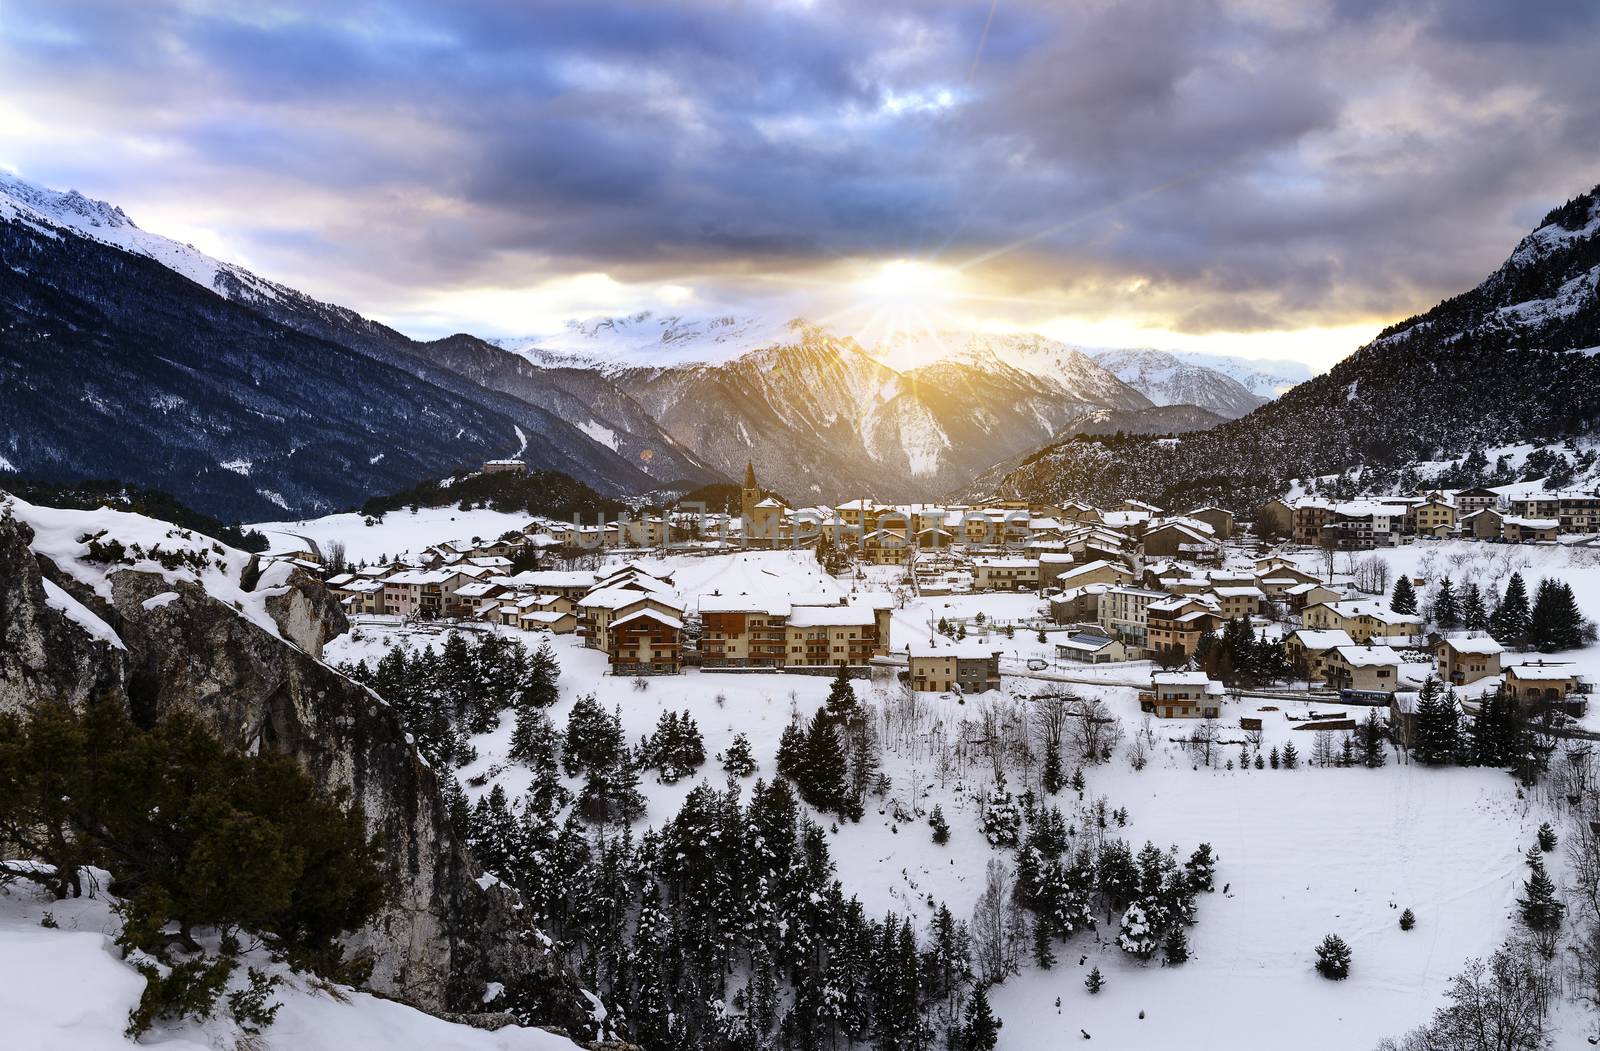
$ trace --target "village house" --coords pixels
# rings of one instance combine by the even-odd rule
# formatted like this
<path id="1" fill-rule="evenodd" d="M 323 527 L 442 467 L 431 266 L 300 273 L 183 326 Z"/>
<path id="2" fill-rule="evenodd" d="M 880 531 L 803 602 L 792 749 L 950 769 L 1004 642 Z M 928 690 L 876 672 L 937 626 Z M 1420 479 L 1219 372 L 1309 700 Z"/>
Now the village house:
<path id="1" fill-rule="evenodd" d="M 1334 515 L 1334 505 L 1330 501 L 1314 498 L 1306 498 L 1296 502 L 1293 507 L 1292 522 L 1292 537 L 1296 543 L 1304 545 L 1314 545 L 1319 543 L 1323 528 Z"/>
<path id="2" fill-rule="evenodd" d="M 575 606 L 578 624 L 578 633 L 583 637 L 585 646 L 610 653 L 613 649 L 610 637 L 610 626 L 618 620 L 644 609 L 651 609 L 666 616 L 681 619 L 683 612 L 670 593 L 635 589 L 621 586 L 599 588 L 580 599 Z"/>
<path id="3" fill-rule="evenodd" d="M 1139 694 L 1140 710 L 1164 718 L 1219 718 L 1223 694 L 1223 685 L 1199 671 L 1157 672 L 1152 675 L 1152 691 Z"/>
<path id="4" fill-rule="evenodd" d="M 1145 649 L 1154 659 L 1169 665 L 1179 663 L 1195 653 L 1202 637 L 1218 629 L 1223 621 L 1218 609 L 1204 600 L 1190 596 L 1175 596 L 1152 602 L 1146 608 L 1146 634 Z"/>
<path id="5" fill-rule="evenodd" d="M 1565 706 L 1572 694 L 1580 692 L 1581 681 L 1573 665 L 1565 662 L 1548 662 L 1541 659 L 1523 664 L 1507 666 L 1504 670 L 1504 683 L 1506 695 L 1524 707 Z"/>
<path id="6" fill-rule="evenodd" d="M 443 615 L 446 601 L 453 596 L 456 588 L 472 581 L 473 577 L 453 569 L 443 568 L 423 570 L 406 570 L 389 575 L 383 579 L 382 613 L 433 620 Z"/>
<path id="7" fill-rule="evenodd" d="M 701 621 L 700 648 L 702 664 L 706 667 L 755 666 L 780 667 L 785 664 L 787 640 L 787 623 L 792 606 L 786 599 L 743 595 L 725 596 L 712 594 L 699 597 L 699 610 Z"/>
<path id="8" fill-rule="evenodd" d="M 889 642 L 889 609 L 859 604 L 825 606 L 793 606 L 787 620 L 785 640 L 787 650 L 785 667 L 835 667 L 839 665 L 864 666 L 874 657 L 886 655 Z"/>
<path id="9" fill-rule="evenodd" d="M 1046 588 L 1058 586 L 1060 577 L 1071 570 L 1076 564 L 1074 557 L 1064 551 L 1045 551 L 1038 554 L 1039 576 L 1039 588 Z"/>
<path id="10" fill-rule="evenodd" d="M 1399 684 L 1400 655 L 1389 646 L 1354 645 L 1337 647 L 1324 656 L 1324 677 L 1329 685 L 1339 690 L 1368 695 L 1391 695 Z"/>
<path id="11" fill-rule="evenodd" d="M 1039 585 L 1040 566 L 1038 561 L 1018 556 L 1010 557 L 981 556 L 972 560 L 973 587 L 977 590 L 1001 590 L 1005 591 L 1036 590 Z"/>
<path id="12" fill-rule="evenodd" d="M 1170 597 L 1164 592 L 1129 586 L 1116 586 L 1109 588 L 1099 599 L 1098 622 L 1126 645 L 1131 653 L 1142 656 L 1147 644 L 1147 611 L 1150 604 Z"/>
<path id="13" fill-rule="evenodd" d="M 1193 561 L 1208 561 L 1214 559 L 1219 551 L 1219 544 L 1206 524 L 1191 520 L 1168 520 L 1149 528 L 1144 532 L 1142 540 L 1144 554 L 1148 557 L 1180 557 Z"/>
<path id="14" fill-rule="evenodd" d="M 1231 538 L 1234 532 L 1235 520 L 1231 512 L 1215 506 L 1206 506 L 1191 510 L 1184 517 L 1200 521 L 1210 527 L 1212 533 L 1216 539 L 1225 541 Z"/>
<path id="15" fill-rule="evenodd" d="M 530 591 L 535 594 L 558 595 L 573 603 L 595 587 L 598 575 L 590 571 L 527 571 L 505 578 L 511 588 L 519 592 Z"/>
<path id="16" fill-rule="evenodd" d="M 1351 600 L 1336 602 L 1322 602 L 1307 606 L 1303 612 L 1302 619 L 1304 627 L 1318 629 L 1334 629 L 1346 631 L 1357 644 L 1365 644 L 1377 637 L 1421 636 L 1422 626 L 1416 615 L 1396 613 L 1380 602 L 1372 600 Z"/>
<path id="17" fill-rule="evenodd" d="M 1482 507 L 1462 515 L 1459 520 L 1459 528 L 1462 536 L 1480 540 L 1489 540 L 1500 539 L 1503 535 L 1503 526 L 1504 514 L 1492 507 Z"/>
<path id="18" fill-rule="evenodd" d="M 1058 624 L 1098 623 L 1100 602 L 1104 594 L 1114 586 L 1110 584 L 1091 584 L 1078 587 L 1067 588 L 1049 598 L 1052 620 Z"/>
<path id="19" fill-rule="evenodd" d="M 1555 519 L 1528 518 L 1517 516 L 1503 516 L 1501 520 L 1501 535 L 1504 541 L 1518 543 L 1541 542 L 1556 542 L 1561 530 L 1559 521 Z"/>
<path id="20" fill-rule="evenodd" d="M 1344 597 L 1342 593 L 1324 584 L 1307 582 L 1294 585 L 1283 590 L 1282 597 L 1290 610 L 1299 612 L 1311 605 L 1341 601 Z"/>
<path id="21" fill-rule="evenodd" d="M 867 562 L 877 565 L 903 565 L 912 558 L 913 548 L 904 533 L 889 528 L 877 528 L 863 536 L 861 543 L 862 556 Z"/>
<path id="22" fill-rule="evenodd" d="M 614 675 L 634 675 L 675 674 L 682 668 L 682 610 L 674 611 L 654 599 L 645 599 L 637 609 L 622 613 L 610 622 L 606 635 L 606 649 L 610 673 Z"/>
<path id="23" fill-rule="evenodd" d="M 1257 569 L 1255 583 L 1269 599 L 1286 601 L 1286 592 L 1297 585 L 1322 583 L 1318 577 L 1306 572 L 1291 564 L 1284 563 Z"/>
<path id="24" fill-rule="evenodd" d="M 1500 673 L 1503 647 L 1493 639 L 1485 636 L 1472 638 L 1440 638 L 1434 645 L 1437 674 L 1441 680 L 1456 686 L 1462 686 Z"/>
<path id="25" fill-rule="evenodd" d="M 1493 509 L 1499 507 L 1499 495 L 1495 490 L 1484 487 L 1477 487 L 1457 491 L 1452 498 L 1461 518 L 1484 509 Z"/>
<path id="26" fill-rule="evenodd" d="M 1094 584 L 1119 585 L 1131 585 L 1135 579 L 1132 571 L 1123 563 L 1100 559 L 1075 566 L 1062 571 L 1056 578 L 1057 584 L 1063 588 L 1074 588 Z"/>
<path id="27" fill-rule="evenodd" d="M 1123 661 L 1127 659 L 1126 649 L 1120 641 L 1104 634 L 1096 626 L 1096 630 L 1081 630 L 1069 632 L 1066 638 L 1055 643 L 1057 658 L 1075 663 L 1096 664 Z"/>
<path id="28" fill-rule="evenodd" d="M 1215 600 L 1223 620 L 1247 619 L 1261 613 L 1265 597 L 1263 590 L 1253 586 L 1218 587 L 1212 589 L 1210 594 Z"/>
<path id="29" fill-rule="evenodd" d="M 1346 631 L 1334 629 L 1302 629 L 1290 633 L 1284 640 L 1285 655 L 1296 675 L 1309 681 L 1325 681 L 1327 668 L 1326 657 L 1338 648 L 1354 646 L 1354 642 Z"/>
<path id="30" fill-rule="evenodd" d="M 1435 493 L 1422 502 L 1411 507 L 1407 514 L 1407 529 L 1418 536 L 1447 537 L 1455 530 L 1457 519 L 1457 508 L 1442 495 Z"/>
<path id="31" fill-rule="evenodd" d="M 957 689 L 965 695 L 1001 689 L 1000 651 L 986 643 L 971 641 L 956 642 L 937 640 L 931 643 L 918 642 L 907 644 L 908 681 L 916 691 L 942 693 Z"/>
<path id="32" fill-rule="evenodd" d="M 1257 511 L 1253 520 L 1253 525 L 1256 535 L 1264 537 L 1286 537 L 1292 535 L 1293 530 L 1294 512 L 1293 506 L 1281 498 L 1273 498 L 1265 502 Z"/>

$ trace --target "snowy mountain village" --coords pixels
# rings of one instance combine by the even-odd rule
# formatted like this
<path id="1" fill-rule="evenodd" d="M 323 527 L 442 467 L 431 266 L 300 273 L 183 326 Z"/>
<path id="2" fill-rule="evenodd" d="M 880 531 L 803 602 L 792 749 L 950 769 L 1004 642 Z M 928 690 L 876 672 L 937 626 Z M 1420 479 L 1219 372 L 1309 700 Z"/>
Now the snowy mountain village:
<path id="1" fill-rule="evenodd" d="M 1431 678 L 1454 693 L 1468 716 L 1495 692 L 1527 708 L 1583 716 L 1591 684 L 1578 665 L 1534 654 L 1571 647 L 1584 621 L 1569 583 L 1518 579 L 1508 596 L 1474 576 L 1450 575 L 1471 544 L 1593 549 L 1600 526 L 1600 496 L 1519 488 L 1440 490 L 1340 502 L 1314 497 L 1270 501 L 1242 533 L 1228 510 L 1210 506 L 1175 512 L 1135 500 L 1110 509 L 994 501 L 973 505 L 890 505 L 863 498 L 834 507 L 792 509 L 763 490 L 747 467 L 739 515 L 675 511 L 588 525 L 537 520 L 494 537 L 443 540 L 391 559 L 330 567 L 315 541 L 267 554 L 322 574 L 349 614 L 366 625 L 496 626 L 576 637 L 605 656 L 608 674 L 631 676 L 748 669 L 849 673 L 905 682 L 920 692 L 982 693 L 1009 678 L 1070 681 L 1074 673 L 1146 679 L 1140 709 L 1167 718 L 1219 718 L 1225 692 L 1245 682 L 1286 699 L 1387 707 L 1408 741 L 1420 692 Z M 815 577 L 760 571 L 726 578 L 678 566 L 794 564 L 796 551 L 821 568 Z M 1241 633 L 1274 651 L 1273 658 L 1239 668 L 1225 641 Z M 1416 570 L 1394 574 L 1383 551 L 1420 552 Z M 1354 720 L 1343 712 L 1317 719 L 1318 728 L 1354 730 Z M 1514 553 L 1483 545 L 1479 552 L 1513 562 Z M 489 463 L 485 471 L 519 470 L 520 464 Z M 1445 541 L 1451 559 L 1428 556 Z M 542 567 L 512 571 L 519 559 Z"/>

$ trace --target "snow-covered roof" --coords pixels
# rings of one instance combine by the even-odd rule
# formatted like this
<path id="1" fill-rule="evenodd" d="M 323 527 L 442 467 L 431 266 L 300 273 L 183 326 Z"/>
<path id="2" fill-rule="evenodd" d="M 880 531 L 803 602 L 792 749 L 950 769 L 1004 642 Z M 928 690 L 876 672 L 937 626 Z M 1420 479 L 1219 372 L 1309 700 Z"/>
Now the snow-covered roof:
<path id="1" fill-rule="evenodd" d="M 1152 673 L 1152 683 L 1156 686 L 1201 686 L 1208 685 L 1212 680 L 1204 671 L 1165 671 Z"/>
<path id="2" fill-rule="evenodd" d="M 1571 664 L 1547 662 L 1530 662 L 1522 665 L 1514 665 L 1504 669 L 1507 681 L 1514 679 L 1525 681 L 1565 681 L 1577 679 L 1577 672 Z"/>
<path id="3" fill-rule="evenodd" d="M 1346 631 L 1335 629 L 1298 629 L 1290 635 L 1308 650 L 1319 651 L 1351 646 L 1355 643 Z"/>
<path id="4" fill-rule="evenodd" d="M 780 596 L 772 595 L 752 595 L 741 593 L 736 595 L 701 595 L 697 603 L 700 613 L 764 613 L 774 616 L 787 616 L 791 608 L 790 601 Z"/>
<path id="5" fill-rule="evenodd" d="M 619 618 L 611 624 L 612 631 L 631 623 L 646 619 L 660 623 L 676 629 L 681 629 L 683 625 L 681 619 L 657 609 L 647 607 Z"/>
<path id="6" fill-rule="evenodd" d="M 849 626 L 870 626 L 875 624 L 875 612 L 871 607 L 857 606 L 831 606 L 797 606 L 792 608 L 788 622 L 790 626 L 799 627 Z"/>
<path id="7" fill-rule="evenodd" d="M 1402 662 L 1399 654 L 1387 646 L 1351 646 L 1338 646 L 1335 650 L 1341 660 L 1353 667 L 1382 667 L 1387 666 L 1398 667 Z"/>
<path id="8" fill-rule="evenodd" d="M 1446 638 L 1441 640 L 1441 644 L 1449 647 L 1459 653 L 1479 655 L 1494 655 L 1502 653 L 1504 649 L 1500 643 L 1489 636 L 1466 638 Z"/>

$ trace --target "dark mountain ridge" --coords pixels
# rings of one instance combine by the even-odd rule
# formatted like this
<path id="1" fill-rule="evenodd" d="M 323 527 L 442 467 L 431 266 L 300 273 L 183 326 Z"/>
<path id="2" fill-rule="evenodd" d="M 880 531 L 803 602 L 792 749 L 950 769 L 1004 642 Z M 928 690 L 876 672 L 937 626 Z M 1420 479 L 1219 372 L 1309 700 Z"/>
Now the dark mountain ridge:
<path id="1" fill-rule="evenodd" d="M 1170 441 L 1130 438 L 1072 438 L 1051 444 L 985 488 L 1005 496 L 1113 501 L 1132 496 L 1172 506 L 1204 500 L 1247 511 L 1285 490 L 1290 479 L 1335 473 L 1359 466 L 1395 473 L 1416 462 L 1455 458 L 1487 447 L 1523 442 L 1549 442 L 1592 433 L 1600 422 L 1600 315 L 1600 192 L 1599 187 L 1552 210 L 1481 285 L 1393 326 L 1330 370 L 1236 421 Z"/>

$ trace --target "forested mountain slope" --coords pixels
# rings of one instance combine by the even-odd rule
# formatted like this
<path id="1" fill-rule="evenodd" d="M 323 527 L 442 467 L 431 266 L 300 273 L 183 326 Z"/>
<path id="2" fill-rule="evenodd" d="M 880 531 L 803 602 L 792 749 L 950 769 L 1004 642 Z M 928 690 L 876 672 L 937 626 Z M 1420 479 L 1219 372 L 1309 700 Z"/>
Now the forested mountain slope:
<path id="1" fill-rule="evenodd" d="M 1323 375 L 1306 382 L 1239 420 L 1174 440 L 1131 438 L 1067 439 L 1042 449 L 986 488 L 994 493 L 1047 499 L 1139 497 L 1175 506 L 1208 500 L 1245 510 L 1284 490 L 1289 479 L 1338 472 L 1356 465 L 1395 470 L 1414 462 L 1457 457 L 1487 446 L 1555 440 L 1591 432 L 1600 420 L 1600 307 L 1595 290 L 1600 274 L 1600 193 L 1599 187 L 1554 210 L 1520 242 L 1505 263 L 1477 287 L 1394 326 Z"/>

